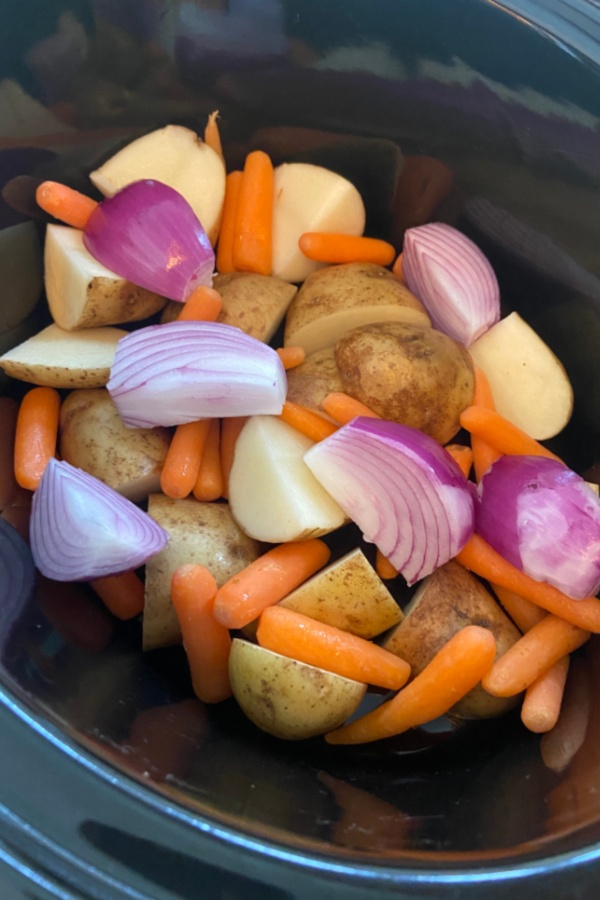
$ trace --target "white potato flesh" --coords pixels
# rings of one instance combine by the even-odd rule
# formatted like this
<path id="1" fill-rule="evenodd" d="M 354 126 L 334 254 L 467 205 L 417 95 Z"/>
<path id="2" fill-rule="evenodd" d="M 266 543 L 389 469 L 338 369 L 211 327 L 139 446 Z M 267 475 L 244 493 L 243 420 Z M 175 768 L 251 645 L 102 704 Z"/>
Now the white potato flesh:
<path id="1" fill-rule="evenodd" d="M 353 235 L 362 235 L 365 225 L 365 208 L 359 192 L 353 184 L 341 176 L 325 168 L 305 163 L 287 163 L 276 167 L 274 174 L 273 235 L 273 275 L 294 283 L 302 281 L 323 265 L 307 258 L 299 249 L 298 240 L 303 233 L 313 231 L 342 233 Z"/>
<path id="2" fill-rule="evenodd" d="M 312 474 L 303 459 L 305 452 L 314 444 L 311 440 L 276 416 L 251 416 L 239 435 L 229 479 L 229 499 L 232 515 L 245 533 L 258 540 L 273 543 L 306 539 L 320 536 L 335 530 L 347 521 L 344 512 Z"/>
<path id="3" fill-rule="evenodd" d="M 74 332 L 68 332 L 52 324 L 0 357 L 0 367 L 10 376 L 36 385 L 67 389 L 104 387 L 108 381 L 118 342 L 127 332 L 121 329 L 110 327 L 92 328 Z"/>
<path id="4" fill-rule="evenodd" d="M 358 707 L 366 692 L 366 685 L 304 663 L 280 655 L 257 645 L 235 638 L 232 643 L 229 665 L 230 682 L 234 696 L 244 712 L 257 727 L 281 739 L 294 740 L 305 739 L 328 732 L 341 725 Z"/>
<path id="5" fill-rule="evenodd" d="M 539 336 L 518 313 L 514 312 L 497 323 L 469 347 L 469 352 L 474 362 L 485 374 L 489 382 L 497 411 L 536 440 L 546 440 L 558 434 L 570 420 L 573 407 L 573 390 L 568 376 L 561 362 Z"/>
<path id="6" fill-rule="evenodd" d="M 91 181 L 106 196 L 111 196 L 130 183 L 142 179 L 155 179 L 177 190 L 190 204 L 214 245 L 218 235 L 225 194 L 225 166 L 219 155 L 190 129 L 176 125 L 169 125 L 134 140 L 90 174 Z"/>
<path id="7" fill-rule="evenodd" d="M 66 330 L 117 324 L 144 319 L 165 306 L 165 299 L 154 293 L 139 287 L 123 279 L 101 264 L 88 252 L 83 242 L 83 231 L 65 226 L 49 225 L 46 232 L 44 253 L 45 285 L 49 308 L 56 324 Z"/>

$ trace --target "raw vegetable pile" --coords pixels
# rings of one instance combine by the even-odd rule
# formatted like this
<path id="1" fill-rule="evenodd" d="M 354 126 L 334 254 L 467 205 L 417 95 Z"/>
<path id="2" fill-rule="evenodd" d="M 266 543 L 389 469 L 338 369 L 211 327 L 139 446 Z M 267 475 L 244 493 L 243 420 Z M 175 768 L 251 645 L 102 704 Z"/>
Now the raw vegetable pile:
<path id="1" fill-rule="evenodd" d="M 48 225 L 45 250 L 46 292 L 54 324 L 0 358 L 4 372 L 33 385 L 19 406 L 5 398 L 0 410 L 10 441 L 10 473 L 3 472 L 2 503 L 8 521 L 32 499 L 27 533 L 37 568 L 51 580 L 89 582 L 116 617 L 143 617 L 144 648 L 183 642 L 196 695 L 208 704 L 234 697 L 258 727 L 286 740 L 322 736 L 331 744 L 371 742 L 398 734 L 439 717 L 488 718 L 520 705 L 524 726 L 545 735 L 545 760 L 556 769 L 567 764 L 558 752 L 570 655 L 600 629 L 600 504 L 596 491 L 539 442 L 558 434 L 572 415 L 572 389 L 561 363 L 517 312 L 500 319 L 500 291 L 492 267 L 475 244 L 449 225 L 433 221 L 405 231 L 402 248 L 366 235 L 364 199 L 351 181 L 327 168 L 306 162 L 273 165 L 267 152 L 249 152 L 243 170 L 226 173 L 215 114 L 201 139 L 188 129 L 170 126 L 134 141 L 90 175 L 105 198 L 100 203 L 49 181 L 38 188 L 37 203 L 63 224 Z M 337 559 L 324 538 L 353 522 L 366 541 Z M 369 687 L 394 693 L 365 715 L 355 715 Z M 398 582 L 416 588 L 403 610 L 389 589 Z M 368 543 L 376 547 L 375 566 L 365 553 Z M 158 325 L 143 322 L 163 310 Z M 283 347 L 270 346 L 283 329 Z"/>

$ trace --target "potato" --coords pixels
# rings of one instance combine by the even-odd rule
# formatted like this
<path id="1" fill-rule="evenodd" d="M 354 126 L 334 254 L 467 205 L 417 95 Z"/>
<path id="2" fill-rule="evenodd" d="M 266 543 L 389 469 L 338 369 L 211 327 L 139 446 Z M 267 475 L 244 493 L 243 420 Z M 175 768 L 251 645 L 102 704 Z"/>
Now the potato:
<path id="1" fill-rule="evenodd" d="M 335 360 L 345 391 L 368 406 L 382 417 L 417 428 L 444 444 L 451 440 L 460 428 L 459 415 L 472 401 L 474 386 L 474 367 L 468 352 L 453 339 L 431 328 L 413 324 L 391 322 L 362 326 L 343 336 L 335 345 Z"/>
<path id="2" fill-rule="evenodd" d="M 228 505 L 224 503 L 205 503 L 190 499 L 174 500 L 159 493 L 149 497 L 148 512 L 169 534 L 169 540 L 165 548 L 146 563 L 145 604 L 143 622 L 143 648 L 147 650 L 179 642 L 181 637 L 178 620 L 170 599 L 171 576 L 178 567 L 188 563 L 205 565 L 210 569 L 219 586 L 257 558 L 260 552 L 259 544 L 244 534 L 234 521 Z"/>
<path id="3" fill-rule="evenodd" d="M 518 640 L 520 633 L 490 593 L 474 576 L 458 563 L 451 561 L 438 569 L 422 582 L 405 611 L 405 618 L 382 643 L 384 647 L 410 663 L 413 676 L 419 674 L 438 651 L 461 628 L 473 624 L 488 628 L 493 633 L 497 643 L 497 658 Z M 453 707 L 452 713 L 463 718 L 486 718 L 500 715 L 513 707 L 519 698 L 494 698 L 479 685 Z"/>
<path id="4" fill-rule="evenodd" d="M 328 732 L 339 726 L 357 709 L 366 691 L 366 685 L 280 655 L 257 645 L 235 638 L 232 643 L 229 665 L 230 680 L 233 693 L 242 710 L 257 727 L 279 738 L 287 740 L 305 739 Z"/>
<path id="5" fill-rule="evenodd" d="M 297 291 L 297 287 L 279 278 L 252 273 L 238 272 L 215 276 L 212 286 L 221 294 L 223 305 L 218 321 L 237 327 L 259 340 L 269 342 L 279 327 L 291 302 Z M 165 309 L 161 321 L 166 322 L 175 320 L 181 310 L 181 304 L 172 300 Z"/>
<path id="6" fill-rule="evenodd" d="M 360 326 L 376 322 L 398 321 L 424 325 L 430 325 L 430 320 L 420 301 L 387 268 L 369 263 L 349 263 L 323 268 L 309 276 L 290 305 L 286 319 L 284 345 L 298 345 L 303 347 L 307 355 L 334 344 L 340 336 Z"/>
<path id="7" fill-rule="evenodd" d="M 546 440 L 558 434 L 568 424 L 573 408 L 573 390 L 567 374 L 561 362 L 528 323 L 514 311 L 494 325 L 468 348 L 474 362 L 486 375 L 493 395 L 496 410 L 536 440 Z"/>
<path id="8" fill-rule="evenodd" d="M 304 461 L 304 453 L 314 444 L 311 440 L 276 416 L 251 416 L 244 426 L 237 440 L 234 459 L 229 478 L 228 492 L 232 515 L 245 533 L 260 541 L 275 543 L 307 539 L 327 534 L 347 522 L 344 512 L 317 480 Z"/>
<path id="9" fill-rule="evenodd" d="M 53 324 L 4 354 L 0 359 L 0 365 L 7 375 L 36 385 L 70 389 L 103 387 L 108 381 L 117 343 L 128 332 L 114 327 L 91 328 L 78 332 L 67 332 Z"/>
<path id="10" fill-rule="evenodd" d="M 402 611 L 365 556 L 361 549 L 357 548 L 321 570 L 285 597 L 279 604 L 322 622 L 367 639 L 371 639 L 399 623 L 403 617 Z"/>
<path id="11" fill-rule="evenodd" d="M 335 362 L 334 351 L 331 346 L 314 352 L 307 356 L 304 362 L 288 371 L 287 375 L 288 385 L 287 399 L 291 401 L 317 411 L 322 415 L 326 415 L 321 407 L 321 402 L 329 393 L 343 391 L 343 384 Z"/>
<path id="12" fill-rule="evenodd" d="M 74 228 L 56 225 L 48 225 L 46 233 L 44 257 L 46 294 L 50 310 L 56 324 L 66 330 L 73 330 L 142 320 L 163 308 L 166 302 L 165 298 L 135 285 L 118 276 L 102 265 L 88 252 L 83 243 L 82 232 Z"/>
<path id="13" fill-rule="evenodd" d="M 150 493 L 160 492 L 160 477 L 171 439 L 171 431 L 163 427 L 132 429 L 125 426 L 111 397 L 106 388 L 73 390 L 63 402 L 60 414 L 60 454 L 65 461 L 92 474 L 135 503 L 146 499 Z"/>

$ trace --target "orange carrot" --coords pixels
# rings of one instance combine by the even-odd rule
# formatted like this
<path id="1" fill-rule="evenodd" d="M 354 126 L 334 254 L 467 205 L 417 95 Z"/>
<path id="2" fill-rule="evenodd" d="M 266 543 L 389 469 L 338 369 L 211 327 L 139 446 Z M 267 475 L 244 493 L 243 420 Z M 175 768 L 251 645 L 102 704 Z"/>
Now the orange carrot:
<path id="1" fill-rule="evenodd" d="M 579 647 L 589 639 L 590 633 L 553 615 L 548 615 L 528 631 L 495 662 L 491 670 L 483 679 L 482 683 L 485 690 L 494 696 L 501 697 L 509 697 L 520 693 L 528 688 L 540 675 L 551 667 L 561 658 Z"/>
<path id="2" fill-rule="evenodd" d="M 513 455 L 527 455 L 540 456 L 560 461 L 558 457 L 537 441 L 495 411 L 476 406 L 470 406 L 461 413 L 460 418 L 460 425 L 473 435 L 482 439 L 496 449 L 500 454 Z"/>
<path id="3" fill-rule="evenodd" d="M 218 110 L 212 112 L 209 116 L 204 132 L 204 142 L 215 151 L 220 158 L 224 161 L 224 157 L 219 129 L 217 121 L 219 113 Z"/>
<path id="4" fill-rule="evenodd" d="M 570 656 L 563 656 L 556 663 L 543 673 L 527 688 L 521 711 L 521 719 L 524 725 L 531 731 L 535 733 L 544 733 L 550 731 L 556 723 L 560 713 L 570 660 Z"/>
<path id="5" fill-rule="evenodd" d="M 376 557 L 375 566 L 377 573 L 382 580 L 389 580 L 397 577 L 398 571 L 395 567 L 383 553 L 377 548 L 376 551 Z"/>
<path id="6" fill-rule="evenodd" d="M 97 201 L 65 185 L 51 181 L 45 181 L 40 184 L 36 191 L 36 202 L 45 212 L 68 225 L 81 230 L 85 228 L 90 216 L 98 205 Z"/>
<path id="7" fill-rule="evenodd" d="M 308 408 L 290 401 L 285 401 L 280 418 L 285 422 L 311 439 L 316 442 L 320 441 L 324 439 L 337 431 L 338 426 L 329 421 L 319 414 Z"/>
<path id="8" fill-rule="evenodd" d="M 218 589 L 214 611 L 215 617 L 224 626 L 237 629 L 243 627 L 255 619 L 267 607 L 275 604 L 327 563 L 330 557 L 330 550 L 324 542 L 317 538 L 278 545 L 261 556 L 231 578 Z"/>
<path id="9" fill-rule="evenodd" d="M 233 462 L 235 450 L 235 446 L 240 433 L 246 422 L 248 417 L 244 416 L 238 416 L 236 417 L 228 417 L 222 419 L 221 428 L 221 441 L 220 445 L 221 459 L 221 465 L 223 484 L 223 497 L 227 498 L 228 494 L 228 488 L 229 476 Z"/>
<path id="10" fill-rule="evenodd" d="M 233 252 L 233 262 L 236 271 L 248 271 L 270 276 L 272 269 L 272 219 L 274 188 L 273 166 L 269 156 L 261 150 L 250 152 L 246 158 L 237 206 Z"/>
<path id="11" fill-rule="evenodd" d="M 455 633 L 419 674 L 393 698 L 361 718 L 328 734 L 325 739 L 330 744 L 354 744 L 371 742 L 399 734 L 443 715 L 473 688 L 491 668 L 496 651 L 496 643 L 492 632 L 480 626 L 469 625 Z"/>
<path id="12" fill-rule="evenodd" d="M 400 281 L 404 281 L 403 274 L 403 264 L 402 252 L 397 257 L 393 265 L 392 270 L 393 273 Z"/>
<path id="13" fill-rule="evenodd" d="M 471 435 L 471 445 L 473 452 L 473 464 L 476 481 L 480 481 L 483 475 L 502 454 L 487 442 L 476 435 Z M 473 406 L 495 411 L 494 400 L 488 380 L 484 372 L 479 367 L 475 367 L 475 387 L 473 399 Z"/>
<path id="14" fill-rule="evenodd" d="M 517 626 L 522 633 L 526 632 L 548 614 L 545 610 L 541 608 L 532 602 L 505 588 L 496 584 L 490 584 L 493 590 L 504 609 Z"/>
<path id="15" fill-rule="evenodd" d="M 228 629 L 217 622 L 213 615 L 214 602 L 217 591 L 216 581 L 208 569 L 199 565 L 184 565 L 176 570 L 171 579 L 171 599 L 179 621 L 195 694 L 204 703 L 215 703 L 227 699 L 231 694 L 228 669 L 231 639 Z"/>
<path id="16" fill-rule="evenodd" d="M 223 481 L 220 452 L 220 419 L 215 418 L 210 421 L 210 425 L 203 451 L 198 475 L 193 490 L 194 497 L 201 501 L 213 501 L 221 497 L 223 492 Z"/>
<path id="17" fill-rule="evenodd" d="M 174 499 L 180 499 L 188 496 L 195 486 L 211 421 L 210 418 L 198 421 L 180 424 L 176 429 L 170 444 L 161 474 L 161 488 L 164 494 Z"/>
<path id="18" fill-rule="evenodd" d="M 304 348 L 297 346 L 287 346 L 289 347 L 278 348 L 277 352 L 285 369 L 288 370 L 297 366 L 303 363 L 306 357 Z"/>
<path id="19" fill-rule="evenodd" d="M 456 443 L 455 443 L 445 445 L 445 449 L 453 458 L 460 468 L 465 478 L 468 478 L 473 464 L 474 453 L 470 447 Z"/>
<path id="20" fill-rule="evenodd" d="M 381 417 L 360 401 L 343 392 L 330 392 L 321 402 L 321 406 L 326 413 L 333 419 L 341 425 L 346 424 L 357 416 L 362 416 L 376 418 Z"/>
<path id="21" fill-rule="evenodd" d="M 241 171 L 236 170 L 227 175 L 226 182 L 225 198 L 217 245 L 216 264 L 217 271 L 221 274 L 226 274 L 234 272 L 233 252 L 236 229 L 236 221 L 239 196 L 243 175 Z"/>
<path id="22" fill-rule="evenodd" d="M 193 290 L 182 307 L 177 317 L 178 321 L 216 321 L 221 311 L 222 305 L 222 298 L 218 291 L 208 286 L 199 286 Z"/>
<path id="23" fill-rule="evenodd" d="M 600 633 L 600 601 L 594 597 L 577 600 L 573 600 L 552 585 L 532 579 L 507 561 L 478 535 L 474 534 L 456 557 L 457 561 L 474 573 L 492 583 L 507 589 L 532 602 L 536 605 L 574 625 L 594 633 Z"/>
<path id="24" fill-rule="evenodd" d="M 16 426 L 14 450 L 14 469 L 16 481 L 20 486 L 29 490 L 35 490 L 50 459 L 55 456 L 57 441 L 61 400 L 58 391 L 49 387 L 35 387 L 26 393 L 20 405 Z"/>
<path id="25" fill-rule="evenodd" d="M 283 606 L 271 606 L 263 611 L 260 617 L 257 632 L 258 643 L 263 647 L 284 656 L 340 675 L 349 679 L 397 691 L 405 684 L 410 674 L 410 665 L 404 660 L 372 642 L 331 625 L 323 623 Z"/>
<path id="26" fill-rule="evenodd" d="M 101 599 L 112 614 L 122 620 L 132 619 L 144 610 L 144 583 L 135 572 L 130 571 L 120 574 L 96 579 L 90 582 L 90 586 Z"/>
<path id="27" fill-rule="evenodd" d="M 388 267 L 393 262 L 396 251 L 393 245 L 383 240 L 361 236 L 338 233 L 312 232 L 306 232 L 301 235 L 298 241 L 298 245 L 302 253 L 309 259 L 330 264 L 341 264 L 355 262 L 366 262 Z"/>
<path id="28" fill-rule="evenodd" d="M 563 701 L 558 721 L 552 730 L 543 735 L 541 742 L 541 755 L 546 766 L 556 772 L 561 772 L 567 767 L 584 742 L 589 725 L 592 702 L 591 686 L 585 660 L 575 658 L 572 662 L 565 689 Z"/>

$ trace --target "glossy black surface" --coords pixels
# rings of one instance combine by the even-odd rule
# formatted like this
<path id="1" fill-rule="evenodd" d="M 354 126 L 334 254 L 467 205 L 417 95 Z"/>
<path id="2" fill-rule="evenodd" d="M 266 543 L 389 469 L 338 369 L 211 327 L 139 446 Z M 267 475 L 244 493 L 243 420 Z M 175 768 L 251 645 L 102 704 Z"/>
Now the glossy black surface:
<path id="1" fill-rule="evenodd" d="M 140 654 L 140 624 L 119 625 L 82 589 L 39 582 L 36 591 L 0 612 L 0 852 L 11 888 L 31 867 L 47 879 L 34 896 L 98 896 L 266 898 L 397 896 L 401 897 L 508 896 L 520 879 L 530 879 L 541 897 L 591 897 L 600 873 L 599 709 L 582 750 L 561 777 L 549 772 L 541 762 L 538 739 L 523 732 L 515 716 L 483 725 L 426 732 L 365 749 L 328 748 L 319 740 L 291 746 L 263 736 L 241 718 L 232 702 L 210 711 L 193 698 L 180 649 Z M 600 165 L 600 73 L 582 54 L 586 44 L 563 17 L 553 37 L 558 6 L 598 23 L 592 4 L 553 4 L 545 29 L 529 23 L 526 16 L 543 17 L 545 4 L 498 4 L 472 0 L 348 0 L 343 4 L 306 0 L 170 0 L 98 0 L 92 3 L 30 0 L 27 11 L 1 11 L 0 174 L 5 199 L 0 209 L 0 282 L 12 299 L 9 318 L 0 322 L 13 344 L 45 318 L 43 303 L 26 319 L 40 290 L 38 271 L 43 224 L 30 199 L 37 178 L 55 177 L 90 192 L 86 172 L 134 134 L 173 121 L 201 129 L 207 113 L 218 107 L 228 160 L 236 165 L 266 126 L 304 126 L 394 141 L 406 154 L 435 156 L 454 172 L 454 188 L 437 214 L 469 233 L 489 255 L 500 278 L 504 308 L 521 310 L 564 361 L 576 390 L 574 419 L 554 448 L 582 473 L 600 460 L 600 265 L 598 224 Z"/>

